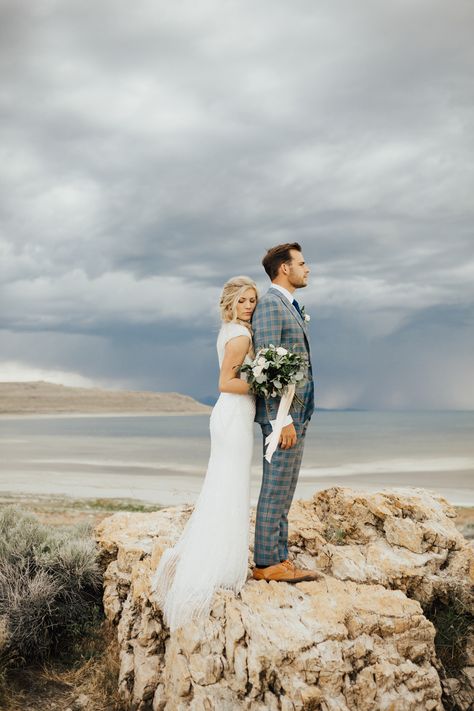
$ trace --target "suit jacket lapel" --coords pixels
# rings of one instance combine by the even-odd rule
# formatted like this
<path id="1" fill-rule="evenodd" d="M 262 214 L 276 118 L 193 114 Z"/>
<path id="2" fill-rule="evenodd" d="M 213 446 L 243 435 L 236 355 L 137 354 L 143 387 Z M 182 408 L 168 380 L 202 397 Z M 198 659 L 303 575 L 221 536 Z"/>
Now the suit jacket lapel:
<path id="1" fill-rule="evenodd" d="M 282 302 L 285 306 L 296 319 L 300 326 L 302 327 L 306 336 L 306 328 L 305 323 L 297 309 L 288 300 L 282 293 L 282 292 L 277 289 L 270 287 L 269 291 L 273 294 L 276 294 L 280 298 Z"/>

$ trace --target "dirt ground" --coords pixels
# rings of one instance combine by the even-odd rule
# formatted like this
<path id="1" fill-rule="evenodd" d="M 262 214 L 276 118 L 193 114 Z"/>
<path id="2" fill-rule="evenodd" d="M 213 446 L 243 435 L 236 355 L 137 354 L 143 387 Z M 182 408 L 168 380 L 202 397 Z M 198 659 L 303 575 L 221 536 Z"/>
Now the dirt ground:
<path id="1" fill-rule="evenodd" d="M 73 657 L 67 662 L 59 662 L 23 669 L 9 675 L 8 679 L 2 679 L 0 687 L 0 710 L 5 711 L 126 711 L 118 695 L 117 681 L 119 668 L 116 635 L 108 622 L 104 622 L 96 631 L 95 635 L 86 640 L 80 649 L 74 651 Z"/>

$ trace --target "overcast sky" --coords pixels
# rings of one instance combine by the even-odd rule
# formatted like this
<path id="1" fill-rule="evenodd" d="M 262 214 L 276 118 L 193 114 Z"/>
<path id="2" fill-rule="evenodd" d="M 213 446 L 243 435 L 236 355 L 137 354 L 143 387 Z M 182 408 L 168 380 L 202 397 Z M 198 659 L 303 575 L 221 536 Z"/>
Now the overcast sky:
<path id="1" fill-rule="evenodd" d="M 474 5 L 471 0 L 355 0 L 165 1 L 2 0 L 0 21 L 2 154 L 0 163 L 1 281 L 0 380 L 49 380 L 67 384 L 182 392 L 203 399 L 217 396 L 218 363 L 215 342 L 219 324 L 218 300 L 223 283 L 236 273 L 253 276 L 263 294 L 270 284 L 260 263 L 266 249 L 281 242 L 299 241 L 311 270 L 309 285 L 296 295 L 309 314 L 317 405 L 326 407 L 474 409 L 474 102 Z"/>

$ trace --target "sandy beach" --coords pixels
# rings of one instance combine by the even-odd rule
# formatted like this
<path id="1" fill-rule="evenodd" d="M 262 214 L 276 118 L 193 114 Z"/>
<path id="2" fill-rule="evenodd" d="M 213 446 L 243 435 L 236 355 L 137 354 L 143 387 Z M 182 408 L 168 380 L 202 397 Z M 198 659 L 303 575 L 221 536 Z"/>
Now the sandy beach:
<path id="1" fill-rule="evenodd" d="M 38 458 L 30 462 L 12 464 L 8 470 L 0 471 L 0 491 L 16 495 L 26 493 L 35 496 L 68 496 L 75 499 L 108 498 L 141 502 L 155 506 L 169 506 L 195 502 L 201 489 L 205 474 L 205 466 L 184 463 L 172 468 L 165 462 L 131 462 L 107 459 L 103 461 L 75 461 L 73 457 L 56 461 Z M 310 474 L 302 467 L 295 492 L 295 498 L 310 498 L 315 492 L 335 486 L 343 486 L 362 491 L 371 492 L 416 487 L 424 488 L 444 497 L 451 505 L 472 507 L 474 496 L 467 488 L 471 486 L 472 472 L 457 472 L 450 481 L 443 471 L 435 475 L 431 472 L 403 472 L 389 478 L 368 475 L 320 476 Z M 250 487 L 251 505 L 256 506 L 261 484 L 261 464 L 257 462 L 252 465 Z"/>

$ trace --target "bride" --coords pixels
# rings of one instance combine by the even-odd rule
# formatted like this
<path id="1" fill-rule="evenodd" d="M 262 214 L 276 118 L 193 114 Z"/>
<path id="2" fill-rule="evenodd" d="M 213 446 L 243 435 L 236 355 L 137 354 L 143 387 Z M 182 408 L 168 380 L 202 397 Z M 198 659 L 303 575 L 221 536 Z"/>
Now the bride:
<path id="1" fill-rule="evenodd" d="M 245 374 L 238 375 L 239 366 L 253 359 L 251 319 L 258 297 L 256 284 L 247 276 L 235 276 L 224 285 L 220 301 L 221 325 L 216 344 L 220 369 L 219 386 L 220 395 L 211 413 L 210 422 L 211 449 L 205 479 L 192 513 L 176 545 L 164 551 L 152 579 L 152 586 L 166 622 L 171 632 L 209 613 L 214 592 L 219 587 L 231 589 L 237 594 L 246 582 L 248 567 L 250 493 L 250 473 L 253 448 L 253 424 L 255 413 L 255 398 L 249 391 Z"/>

